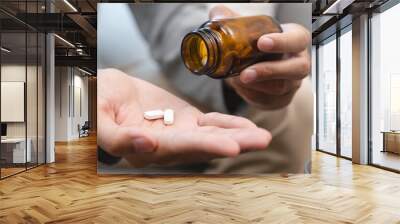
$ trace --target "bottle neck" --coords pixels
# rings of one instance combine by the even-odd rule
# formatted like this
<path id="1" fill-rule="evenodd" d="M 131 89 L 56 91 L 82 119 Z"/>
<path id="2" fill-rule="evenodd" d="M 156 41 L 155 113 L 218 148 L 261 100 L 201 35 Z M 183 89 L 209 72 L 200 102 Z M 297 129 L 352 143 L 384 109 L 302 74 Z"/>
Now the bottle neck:
<path id="1" fill-rule="evenodd" d="M 189 70 L 195 74 L 200 75 L 209 75 L 215 72 L 219 61 L 219 38 L 215 32 L 207 28 L 201 28 L 187 34 L 184 38 L 182 42 L 182 56 L 185 65 Z"/>

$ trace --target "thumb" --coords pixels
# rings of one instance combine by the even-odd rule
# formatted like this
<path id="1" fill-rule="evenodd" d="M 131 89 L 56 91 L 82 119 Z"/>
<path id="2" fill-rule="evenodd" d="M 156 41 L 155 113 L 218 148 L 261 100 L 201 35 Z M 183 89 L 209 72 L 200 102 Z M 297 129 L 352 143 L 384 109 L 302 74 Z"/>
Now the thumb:
<path id="1" fill-rule="evenodd" d="M 155 151 L 157 144 L 156 140 L 149 134 L 139 127 L 127 127 L 121 126 L 115 122 L 112 115 L 109 111 L 105 111 L 99 108 L 98 113 L 98 125 L 97 142 L 99 146 L 111 155 L 120 157 L 128 154 L 137 153 L 142 153 L 151 152 Z"/>
<path id="2" fill-rule="evenodd" d="M 209 17 L 210 19 L 214 19 L 229 18 L 236 17 L 240 16 L 240 14 L 223 5 L 217 5 L 213 7 L 212 7 L 210 11 L 209 12 Z"/>

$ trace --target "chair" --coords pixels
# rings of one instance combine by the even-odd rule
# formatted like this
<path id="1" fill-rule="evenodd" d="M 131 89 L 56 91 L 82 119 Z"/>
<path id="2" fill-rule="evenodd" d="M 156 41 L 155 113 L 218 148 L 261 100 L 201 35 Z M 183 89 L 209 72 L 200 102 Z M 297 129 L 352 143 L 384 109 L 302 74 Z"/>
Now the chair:
<path id="1" fill-rule="evenodd" d="M 79 134 L 79 138 L 84 137 L 90 136 L 89 135 L 90 124 L 89 121 L 85 121 L 85 122 L 80 128 L 80 125 L 78 125 Z"/>

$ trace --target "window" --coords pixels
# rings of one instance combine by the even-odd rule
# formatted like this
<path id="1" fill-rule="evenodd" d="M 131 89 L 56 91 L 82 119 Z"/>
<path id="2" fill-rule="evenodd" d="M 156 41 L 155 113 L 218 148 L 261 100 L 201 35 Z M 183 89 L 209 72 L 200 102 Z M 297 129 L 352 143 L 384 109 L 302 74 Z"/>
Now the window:
<path id="1" fill-rule="evenodd" d="M 336 37 L 335 35 L 319 45 L 318 52 L 318 100 L 318 140 L 318 149 L 324 151 L 332 153 L 336 153 L 336 105 Z"/>
<path id="2" fill-rule="evenodd" d="M 398 54 L 400 51 L 400 45 L 397 43 L 400 38 L 400 34 L 396 28 L 400 19 L 400 3 L 381 13 L 373 15 L 371 19 L 371 85 L 370 112 L 371 128 L 370 132 L 372 144 L 370 159 L 373 164 L 396 170 L 400 170 L 400 77 L 400 66 Z"/>
<path id="3" fill-rule="evenodd" d="M 316 45 L 312 45 L 312 49 L 311 53 L 312 63 L 311 77 L 313 92 L 313 113 L 314 117 L 313 124 L 313 129 L 314 131 L 312 137 L 312 150 L 316 150 L 317 147 L 316 142 L 317 121 L 316 117 L 317 117 L 316 113 L 317 111 L 317 107 L 316 98 L 317 94 L 315 94 L 317 90 L 317 80 L 316 82 L 317 76 L 317 70 L 316 72 L 317 67 L 316 62 L 317 62 Z"/>
<path id="4" fill-rule="evenodd" d="M 340 154 L 345 157 L 352 158 L 352 34 L 351 25 L 341 31 L 340 42 Z"/>

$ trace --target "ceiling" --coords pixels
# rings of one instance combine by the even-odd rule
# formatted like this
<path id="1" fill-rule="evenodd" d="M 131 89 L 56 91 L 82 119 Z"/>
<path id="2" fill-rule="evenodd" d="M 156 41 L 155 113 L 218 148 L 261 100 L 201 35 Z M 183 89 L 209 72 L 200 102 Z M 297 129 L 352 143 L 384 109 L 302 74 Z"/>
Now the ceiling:
<path id="1" fill-rule="evenodd" d="M 53 32 L 57 34 L 55 41 L 56 65 L 65 65 L 82 67 L 92 71 L 96 71 L 96 28 L 97 24 L 96 11 L 97 0 L 31 0 L 0 0 L 0 24 L 2 32 L 2 44 L 13 51 L 4 55 L 2 51 L 3 60 L 7 59 L 15 61 L 22 60 L 26 54 L 28 58 L 32 57 L 38 48 L 32 44 L 25 45 L 25 32 L 43 33 L 44 32 Z M 31 35 L 27 35 L 29 41 Z"/>
<path id="2" fill-rule="evenodd" d="M 15 49 L 24 49 L 17 46 L 24 46 L 24 39 L 20 39 L 23 35 L 17 33 L 26 31 L 55 32 L 60 38 L 56 38 L 56 62 L 60 65 L 67 65 L 86 66 L 95 71 L 96 69 L 96 39 L 97 19 L 96 4 L 102 2 L 152 2 L 147 0 L 132 0 L 128 1 L 108 0 L 47 0 L 47 5 L 45 0 L 0 0 L 0 24 L 3 33 L 9 33 L 3 37 L 8 38 L 14 42 Z M 290 0 L 284 2 L 312 3 L 313 17 L 312 16 L 313 28 L 313 38 L 316 38 L 338 20 L 349 14 L 354 15 L 369 8 L 377 7 L 388 0 Z M 156 0 L 153 2 L 172 2 L 170 1 Z M 272 0 L 271 2 L 283 2 L 280 0 Z M 27 52 L 31 52 L 30 45 Z M 61 39 L 67 40 L 70 44 L 67 43 Z"/>

